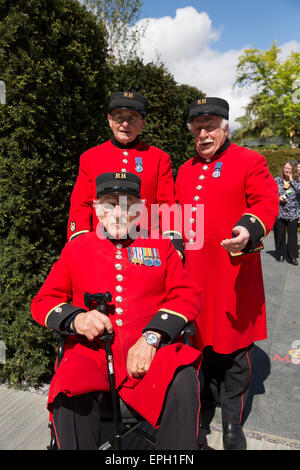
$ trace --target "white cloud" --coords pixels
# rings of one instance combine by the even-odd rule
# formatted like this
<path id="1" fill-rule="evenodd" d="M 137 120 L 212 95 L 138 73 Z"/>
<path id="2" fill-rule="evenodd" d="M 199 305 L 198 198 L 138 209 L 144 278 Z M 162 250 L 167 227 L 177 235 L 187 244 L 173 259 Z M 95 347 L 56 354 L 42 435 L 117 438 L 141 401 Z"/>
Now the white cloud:
<path id="1" fill-rule="evenodd" d="M 281 51 L 279 55 L 279 58 L 282 60 L 286 60 L 288 56 L 292 51 L 295 52 L 300 53 L 300 43 L 297 42 L 293 40 L 294 41 L 290 41 L 282 45 L 278 45 Z"/>
<path id="2" fill-rule="evenodd" d="M 183 57 L 187 59 L 194 57 L 206 48 L 207 43 L 219 40 L 220 32 L 213 30 L 210 18 L 206 13 L 199 13 L 192 7 L 177 9 L 175 19 L 168 16 L 156 19 L 146 19 L 139 22 L 141 26 L 147 24 L 146 34 L 141 44 L 144 54 L 145 60 L 149 60 L 153 59 L 156 52 L 158 51 L 161 58 L 164 62 L 175 62 Z"/>
<path id="3" fill-rule="evenodd" d="M 209 96 L 219 96 L 228 100 L 230 104 L 230 120 L 231 128 L 236 127 L 235 119 L 244 114 L 243 108 L 247 105 L 254 90 L 252 89 L 242 91 L 237 88 L 233 89 L 233 85 L 236 78 L 236 67 L 239 56 L 243 53 L 243 49 L 237 50 L 233 49 L 225 52 L 220 52 L 212 47 L 214 43 L 221 39 L 221 30 L 215 30 L 207 13 L 203 12 L 199 13 L 194 7 L 178 8 L 174 19 L 168 16 L 156 19 L 150 18 L 141 20 L 136 24 L 142 27 L 146 26 L 145 34 L 141 41 L 140 46 L 144 62 L 161 60 L 172 74 L 177 82 L 195 86 Z M 286 57 L 291 50 L 300 51 L 300 44 L 294 40 L 281 46 L 282 52 L 282 57 Z"/>

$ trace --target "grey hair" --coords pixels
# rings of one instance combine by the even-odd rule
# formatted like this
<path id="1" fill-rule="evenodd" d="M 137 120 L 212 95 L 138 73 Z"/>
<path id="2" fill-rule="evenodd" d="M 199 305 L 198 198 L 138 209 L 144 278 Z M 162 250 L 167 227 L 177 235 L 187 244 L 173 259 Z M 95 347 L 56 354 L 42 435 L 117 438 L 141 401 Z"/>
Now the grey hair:
<path id="1" fill-rule="evenodd" d="M 222 118 L 221 126 L 219 127 L 224 130 L 225 130 L 228 125 L 229 127 L 229 120 L 228 120 L 224 118 Z M 187 123 L 187 127 L 189 131 L 193 132 L 192 127 L 192 122 L 188 121 Z"/>

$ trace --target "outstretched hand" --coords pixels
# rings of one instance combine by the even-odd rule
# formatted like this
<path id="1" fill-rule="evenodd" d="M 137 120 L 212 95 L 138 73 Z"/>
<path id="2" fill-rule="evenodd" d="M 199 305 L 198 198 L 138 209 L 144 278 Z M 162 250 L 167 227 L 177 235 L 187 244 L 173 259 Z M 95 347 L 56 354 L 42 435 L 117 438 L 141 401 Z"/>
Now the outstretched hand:
<path id="1" fill-rule="evenodd" d="M 226 239 L 221 242 L 221 245 L 229 252 L 233 253 L 237 253 L 244 249 L 249 241 L 250 237 L 249 231 L 244 227 L 240 226 L 235 226 L 232 231 L 236 236 L 236 237 L 230 239 Z"/>

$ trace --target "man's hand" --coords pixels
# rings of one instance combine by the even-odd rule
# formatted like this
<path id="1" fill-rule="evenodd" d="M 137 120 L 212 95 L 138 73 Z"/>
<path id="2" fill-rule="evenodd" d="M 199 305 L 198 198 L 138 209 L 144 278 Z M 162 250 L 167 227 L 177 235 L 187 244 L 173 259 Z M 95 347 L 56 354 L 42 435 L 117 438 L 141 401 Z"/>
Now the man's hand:
<path id="1" fill-rule="evenodd" d="M 144 336 L 141 336 L 135 344 L 129 349 L 127 357 L 127 371 L 129 376 L 137 378 L 143 376 L 149 369 L 156 352 L 156 347 L 148 344 Z"/>
<path id="2" fill-rule="evenodd" d="M 240 226 L 236 226 L 232 230 L 235 235 L 236 233 L 236 237 L 230 239 L 226 239 L 221 242 L 221 245 L 229 252 L 233 253 L 237 253 L 241 251 L 241 250 L 245 248 L 250 238 L 250 235 L 248 231 L 245 227 Z"/>
<path id="3" fill-rule="evenodd" d="M 89 341 L 93 341 L 103 334 L 106 328 L 110 334 L 113 333 L 113 329 L 112 324 L 108 316 L 96 310 L 91 310 L 91 311 L 79 313 L 75 318 L 73 323 L 76 330 L 79 334 L 86 336 Z"/>

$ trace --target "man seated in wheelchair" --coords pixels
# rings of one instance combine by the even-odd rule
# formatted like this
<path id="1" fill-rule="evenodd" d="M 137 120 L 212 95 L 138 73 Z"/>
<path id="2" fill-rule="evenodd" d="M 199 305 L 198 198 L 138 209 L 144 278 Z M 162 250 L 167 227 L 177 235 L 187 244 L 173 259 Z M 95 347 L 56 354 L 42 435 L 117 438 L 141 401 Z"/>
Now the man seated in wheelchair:
<path id="1" fill-rule="evenodd" d="M 32 316 L 39 323 L 67 336 L 63 358 L 51 382 L 47 406 L 53 419 L 58 449 L 98 449 L 101 437 L 101 402 L 104 392 L 109 391 L 109 385 L 105 346 L 99 338 L 107 330 L 112 336 L 111 343 L 114 365 L 116 391 L 125 402 L 157 429 L 156 449 L 198 449 L 197 439 L 199 407 L 199 387 L 197 373 L 202 353 L 178 340 L 178 336 L 186 324 L 194 319 L 200 311 L 199 291 L 191 280 L 170 240 L 165 238 L 151 238 L 138 231 L 138 219 L 137 212 L 141 211 L 140 178 L 132 173 L 104 173 L 96 179 L 97 196 L 96 207 L 99 224 L 95 232 L 85 233 L 67 243 L 39 292 L 32 301 Z M 107 307 L 107 315 L 97 310 L 92 303 L 88 309 L 83 298 L 87 292 L 92 294 L 110 292 L 112 297 Z"/>

